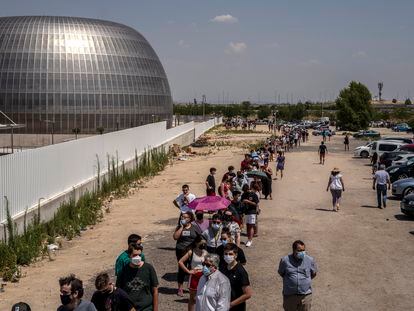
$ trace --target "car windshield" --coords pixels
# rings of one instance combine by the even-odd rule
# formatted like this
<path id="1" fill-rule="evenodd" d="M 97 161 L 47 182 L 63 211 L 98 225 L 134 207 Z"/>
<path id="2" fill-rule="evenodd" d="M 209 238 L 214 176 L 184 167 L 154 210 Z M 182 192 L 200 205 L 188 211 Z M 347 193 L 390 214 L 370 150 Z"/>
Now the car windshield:
<path id="1" fill-rule="evenodd" d="M 414 159 L 410 159 L 412 160 L 407 161 L 406 165 L 409 166 L 413 165 L 414 163 Z"/>

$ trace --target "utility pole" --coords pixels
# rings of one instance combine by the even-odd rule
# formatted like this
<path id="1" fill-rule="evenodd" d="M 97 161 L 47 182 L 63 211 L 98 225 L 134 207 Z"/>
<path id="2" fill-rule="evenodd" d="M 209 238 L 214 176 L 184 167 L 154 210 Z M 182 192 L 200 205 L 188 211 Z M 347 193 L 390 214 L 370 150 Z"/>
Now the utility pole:
<path id="1" fill-rule="evenodd" d="M 382 100 L 382 96 L 383 82 L 378 82 L 379 98 L 380 103 Z"/>
<path id="2" fill-rule="evenodd" d="M 206 99 L 206 95 L 202 95 L 202 109 L 203 117 L 203 121 L 205 121 L 205 109 Z"/>

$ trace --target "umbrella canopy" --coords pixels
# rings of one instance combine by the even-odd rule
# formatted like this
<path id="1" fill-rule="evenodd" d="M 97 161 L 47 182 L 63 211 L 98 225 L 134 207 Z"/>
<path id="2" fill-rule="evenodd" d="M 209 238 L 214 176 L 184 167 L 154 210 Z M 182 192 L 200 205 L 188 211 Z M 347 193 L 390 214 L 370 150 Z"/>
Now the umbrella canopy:
<path id="1" fill-rule="evenodd" d="M 202 197 L 194 199 L 193 201 L 188 204 L 188 207 L 197 211 L 215 211 L 223 209 L 225 209 L 229 206 L 231 202 L 227 199 L 219 196 L 204 196 L 206 197 Z"/>
<path id="2" fill-rule="evenodd" d="M 250 171 L 246 173 L 248 177 L 254 177 L 254 176 L 262 178 L 267 178 L 267 176 L 264 172 L 256 170 L 252 170 L 254 171 Z"/>

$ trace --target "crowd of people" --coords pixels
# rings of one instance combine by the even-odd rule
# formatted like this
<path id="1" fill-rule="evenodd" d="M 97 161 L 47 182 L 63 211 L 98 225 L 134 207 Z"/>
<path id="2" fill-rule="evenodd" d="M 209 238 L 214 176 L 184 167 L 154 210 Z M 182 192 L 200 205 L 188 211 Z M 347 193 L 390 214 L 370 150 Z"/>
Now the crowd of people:
<path id="1" fill-rule="evenodd" d="M 188 205 L 197 198 L 190 190 L 190 186 L 186 184 L 182 186 L 182 191 L 172 202 L 179 211 L 178 224 L 173 234 L 177 263 L 177 295 L 181 297 L 187 294 L 184 284 L 188 276 L 188 310 L 209 311 L 246 310 L 247 301 L 253 296 L 253 290 L 246 267 L 247 257 L 241 245 L 248 248 L 253 246 L 253 240 L 259 237 L 258 219 L 261 211 L 260 200 L 272 199 L 272 179 L 282 178 L 286 160 L 284 152 L 300 145 L 299 140 L 306 141 L 306 136 L 299 131 L 291 131 L 287 128 L 280 131 L 281 135 L 268 138 L 261 147 L 246 153 L 237 170 L 231 165 L 223 175 L 220 183 L 216 183 L 217 169 L 212 167 L 205 181 L 205 197 L 220 197 L 228 203 L 225 208 L 211 211 L 193 209 Z M 155 268 L 147 262 L 141 237 L 137 234 L 131 234 L 127 239 L 126 249 L 120 253 L 115 262 L 115 281 L 106 271 L 98 274 L 95 281 L 95 290 L 90 301 L 84 299 L 84 287 L 82 281 L 74 275 L 68 275 L 59 279 L 61 305 L 56 310 L 61 311 L 113 311 L 159 311 L 158 292 L 159 282 Z M 305 244 L 301 241 L 294 241 L 291 254 L 281 259 L 278 272 L 283 279 L 284 310 L 300 310 L 299 305 L 310 306 L 311 296 L 311 280 L 316 274 L 317 269 L 313 258 L 305 254 Z M 22 303 L 18 310 L 31 310 Z M 247 239 L 241 236 L 245 229 Z M 271 162 L 274 162 L 275 174 Z"/>

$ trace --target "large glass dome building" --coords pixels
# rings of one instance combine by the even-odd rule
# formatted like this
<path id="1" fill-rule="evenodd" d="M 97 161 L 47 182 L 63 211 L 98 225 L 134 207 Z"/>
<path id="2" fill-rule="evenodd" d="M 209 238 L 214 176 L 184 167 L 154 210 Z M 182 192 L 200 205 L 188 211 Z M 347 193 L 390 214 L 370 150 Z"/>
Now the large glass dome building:
<path id="1" fill-rule="evenodd" d="M 168 81 L 162 65 L 154 50 L 145 38 L 137 31 L 124 25 L 108 21 L 70 17 L 24 16 L 20 17 L 0 17 L 0 109 L 15 122 L 26 126 L 18 132 L 33 133 L 49 133 L 52 126 L 55 133 L 71 133 L 75 131 L 82 133 L 96 133 L 100 131 L 112 131 L 164 120 L 170 121 L 172 117 L 172 100 Z"/>

